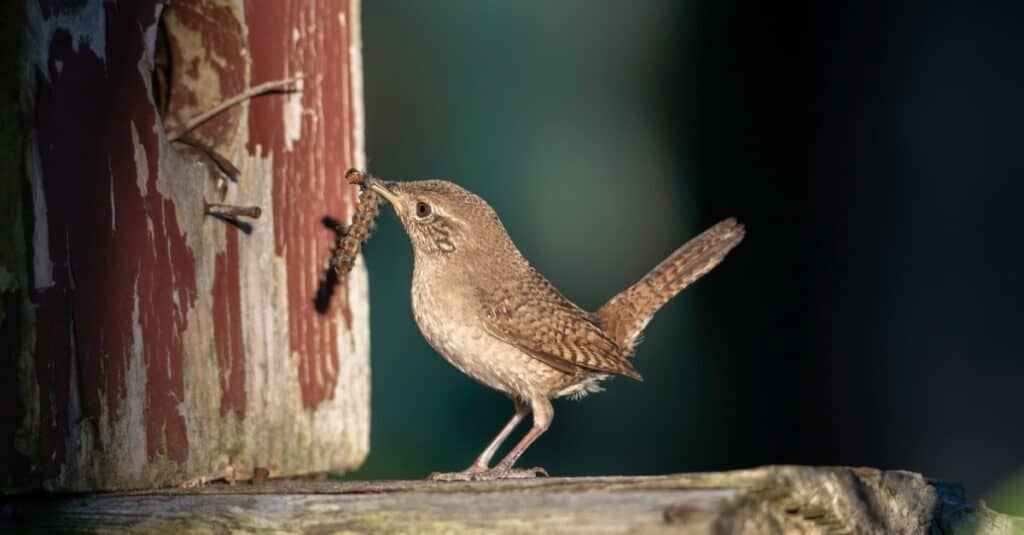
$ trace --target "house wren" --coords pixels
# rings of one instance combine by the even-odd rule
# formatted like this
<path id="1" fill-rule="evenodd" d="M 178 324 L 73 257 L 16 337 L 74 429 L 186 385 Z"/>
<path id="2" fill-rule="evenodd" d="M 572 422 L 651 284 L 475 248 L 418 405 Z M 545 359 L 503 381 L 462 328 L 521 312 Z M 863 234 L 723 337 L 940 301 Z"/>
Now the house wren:
<path id="1" fill-rule="evenodd" d="M 744 228 L 733 219 L 724 220 L 683 245 L 632 286 L 615 296 L 596 312 L 585 311 L 566 298 L 522 256 L 491 206 L 478 196 L 450 182 L 441 180 L 388 182 L 365 175 L 361 183 L 389 201 L 411 240 L 415 260 L 411 293 L 415 322 L 430 345 L 455 367 L 477 381 L 507 395 L 515 405 L 515 414 L 471 466 L 460 472 L 431 474 L 430 479 L 447 481 L 534 477 L 547 472 L 540 468 L 518 469 L 512 467 L 523 453 L 551 424 L 553 415 L 551 399 L 565 396 L 578 397 L 601 391 L 600 382 L 618 374 L 641 380 L 630 361 L 641 333 L 656 311 L 677 293 L 716 266 L 744 237 Z M 491 467 L 490 462 L 496 451 L 528 413 L 533 413 L 533 426 L 503 460 Z"/>

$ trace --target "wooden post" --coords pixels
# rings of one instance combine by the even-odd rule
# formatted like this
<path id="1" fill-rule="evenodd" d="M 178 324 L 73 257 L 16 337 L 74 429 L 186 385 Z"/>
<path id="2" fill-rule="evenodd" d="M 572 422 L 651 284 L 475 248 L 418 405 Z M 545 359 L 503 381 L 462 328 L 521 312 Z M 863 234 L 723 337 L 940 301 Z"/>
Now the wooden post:
<path id="1" fill-rule="evenodd" d="M 274 476 L 345 470 L 358 466 L 368 453 L 369 397 L 367 275 L 360 262 L 343 285 L 325 287 L 325 269 L 335 236 L 322 219 L 348 220 L 356 193 L 341 177 L 348 167 L 364 167 L 358 0 L 289 3 L 252 0 L 87 2 L 24 0 L 10 12 L 23 18 L 27 29 L 16 73 L 20 82 L 18 150 L 23 187 L 7 186 L 2 201 L 16 210 L 1 215 L 4 227 L 21 229 L 2 249 L 3 333 L 17 338 L 4 344 L 0 421 L 0 485 L 8 489 L 44 488 L 79 490 L 148 488 L 221 477 L 244 479 L 261 467 Z M 244 99 L 176 141 L 187 121 L 262 82 L 300 77 L 301 90 Z M 261 207 L 261 218 L 236 220 L 204 214 L 207 202 Z"/>

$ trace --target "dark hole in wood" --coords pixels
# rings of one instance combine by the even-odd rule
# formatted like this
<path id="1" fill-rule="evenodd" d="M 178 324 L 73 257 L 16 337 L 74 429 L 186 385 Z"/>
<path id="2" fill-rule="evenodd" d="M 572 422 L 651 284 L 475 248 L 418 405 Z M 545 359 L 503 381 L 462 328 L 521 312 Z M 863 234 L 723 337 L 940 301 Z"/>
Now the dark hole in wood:
<path id="1" fill-rule="evenodd" d="M 175 7 L 190 14 L 203 7 L 191 3 L 176 3 L 163 8 L 158 21 L 153 54 L 153 69 L 151 73 L 151 90 L 152 98 L 166 133 L 170 136 L 179 123 L 186 118 L 181 116 L 182 103 L 188 101 L 187 92 L 183 93 L 181 85 L 187 76 L 188 66 L 175 63 L 185 56 L 175 46 L 182 46 L 175 33 L 181 29 L 181 21 L 174 20 Z M 199 157 L 211 163 L 215 171 L 212 175 L 221 198 L 226 197 L 227 185 L 220 175 L 233 182 L 237 182 L 239 173 L 238 168 L 216 149 L 216 137 L 201 137 L 196 131 L 177 138 L 171 137 L 172 145 L 176 149 L 194 150 Z M 183 76 L 182 80 L 176 79 L 180 72 Z"/>

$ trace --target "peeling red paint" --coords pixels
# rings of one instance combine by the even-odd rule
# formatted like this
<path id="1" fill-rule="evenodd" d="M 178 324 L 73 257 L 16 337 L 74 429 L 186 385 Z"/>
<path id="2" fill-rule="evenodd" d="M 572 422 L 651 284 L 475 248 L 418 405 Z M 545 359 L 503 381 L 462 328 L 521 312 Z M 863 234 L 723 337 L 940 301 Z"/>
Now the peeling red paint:
<path id="1" fill-rule="evenodd" d="M 350 4 L 343 1 L 289 2 L 287 8 L 271 6 L 257 0 L 247 0 L 246 7 L 250 47 L 253 57 L 252 79 L 254 83 L 283 78 L 301 73 L 306 75 L 301 101 L 303 108 L 313 113 L 302 113 L 300 136 L 289 151 L 280 125 L 285 103 L 284 99 L 260 99 L 253 102 L 250 111 L 250 154 L 273 155 L 274 181 L 273 195 L 277 254 L 285 258 L 288 265 L 297 267 L 288 271 L 288 312 L 291 350 L 298 355 L 298 370 L 304 406 L 311 408 L 332 397 L 339 367 L 335 322 L 342 319 L 351 326 L 351 317 L 343 286 L 327 315 L 316 314 L 313 304 L 322 271 L 334 240 L 333 234 L 320 223 L 328 215 L 343 220 L 348 216 L 345 199 L 354 200 L 354 188 L 345 184 L 341 175 L 354 164 L 352 130 L 355 118 L 351 112 L 353 95 L 347 62 L 332 60 L 339 57 L 348 58 L 349 26 L 341 24 L 340 15 L 351 21 Z M 298 32 L 298 40 L 293 40 L 293 31 Z M 327 92 L 323 88 L 341 88 Z"/>
<path id="2" fill-rule="evenodd" d="M 212 71 L 219 90 L 219 96 L 212 94 L 197 95 L 188 81 L 193 82 L 201 76 L 199 58 L 193 58 L 182 72 L 172 72 L 171 105 L 168 111 L 168 124 L 176 125 L 189 118 L 199 110 L 204 110 L 218 103 L 220 99 L 227 98 L 246 89 L 246 65 L 244 32 L 240 22 L 234 15 L 229 7 L 215 5 L 209 2 L 183 1 L 170 3 L 164 16 L 172 27 L 169 37 L 172 56 L 181 59 L 184 55 L 174 27 L 186 28 L 189 35 L 197 35 L 201 41 L 202 53 L 206 56 L 201 68 Z M 244 112 L 242 107 L 236 107 L 214 117 L 193 131 L 192 135 L 215 147 L 223 148 L 229 145 L 238 132 L 238 126 Z"/>
<path id="3" fill-rule="evenodd" d="M 246 88 L 246 54 L 243 28 L 229 7 L 202 2 L 177 2 L 169 6 L 164 18 L 171 30 L 169 37 L 172 57 L 178 58 L 174 65 L 179 65 L 184 56 L 182 39 L 200 38 L 202 57 L 192 58 L 183 72 L 171 73 L 171 102 L 168 112 L 168 123 L 179 124 L 196 113 L 218 104 L 220 100 L 241 92 Z M 220 409 L 221 416 L 233 411 L 239 418 L 244 417 L 246 404 L 243 334 L 240 305 L 238 230 L 230 225 L 220 225 L 225 234 L 226 250 L 216 255 L 212 290 L 214 334 L 214 343 L 218 366 L 218 377 L 221 390 Z M 211 119 L 190 134 L 222 152 L 229 147 L 238 134 L 244 108 L 236 107 Z M 202 95 L 196 93 L 197 80 L 217 84 L 214 92 L 204 91 Z"/>
<path id="4" fill-rule="evenodd" d="M 195 293 L 194 259 L 177 226 L 173 201 L 164 199 L 155 191 L 156 163 L 155 158 L 148 161 L 151 168 L 150 182 L 152 186 L 153 204 L 157 209 L 154 215 L 154 242 L 165 247 L 157 247 L 152 267 L 143 261 L 140 276 L 140 292 L 147 292 L 140 296 L 140 321 L 144 335 L 145 358 L 147 377 L 147 405 L 145 414 L 147 445 L 147 452 L 150 459 L 162 454 L 174 461 L 184 461 L 187 456 L 188 440 L 184 417 L 177 406 L 184 401 L 183 349 L 180 334 L 185 329 L 186 321 L 173 302 L 175 290 L 181 287 L 192 289 L 190 297 L 182 306 L 184 311 L 193 305 Z M 156 139 L 151 139 L 154 151 Z"/>
<path id="5" fill-rule="evenodd" d="M 246 402 L 243 338 L 241 321 L 238 252 L 238 230 L 230 227 L 227 231 L 227 246 L 225 251 L 216 257 L 212 292 L 213 296 L 213 317 L 216 349 L 221 390 L 220 411 L 222 416 L 233 411 L 239 418 L 244 418 Z"/>
<path id="6" fill-rule="evenodd" d="M 105 409 L 108 416 L 120 414 L 126 394 L 126 373 L 134 344 L 141 343 L 147 375 L 145 418 L 148 454 L 162 453 L 179 462 L 185 458 L 188 445 L 184 421 L 176 406 L 184 397 L 180 337 L 185 321 L 181 311 L 191 306 L 195 296 L 194 259 L 177 224 L 174 203 L 157 192 L 159 148 L 154 130 L 155 113 L 137 65 L 144 46 L 139 24 L 153 24 L 153 3 L 142 2 L 127 6 L 106 6 L 106 49 L 120 51 L 101 61 L 86 46 L 74 51 L 68 34 L 59 31 L 50 48 L 49 82 L 40 77 L 37 107 L 39 147 L 49 218 L 50 256 L 54 264 L 55 286 L 41 291 L 37 332 L 41 404 L 41 456 L 51 477 L 63 460 L 71 400 L 67 399 L 73 348 L 78 376 L 80 419 L 99 422 Z M 132 124 L 146 153 L 147 192 L 143 195 L 137 184 Z M 137 297 L 142 340 L 134 340 L 133 311 Z M 177 291 L 180 303 L 173 303 Z"/>
<path id="7" fill-rule="evenodd" d="M 200 183 L 202 154 L 183 150 L 181 159 L 157 135 L 161 125 L 140 65 L 158 0 L 104 4 L 103 42 L 84 42 L 59 28 L 54 35 L 37 85 L 35 108 L 40 190 L 44 193 L 53 286 L 36 289 L 36 377 L 39 395 L 39 465 L 42 479 L 81 490 L 170 483 L 208 473 L 223 456 L 248 447 L 224 417 L 230 413 L 256 427 L 283 415 L 258 421 L 260 411 L 246 408 L 260 399 L 246 391 L 247 380 L 261 373 L 291 380 L 277 396 L 294 396 L 292 373 L 253 367 L 249 359 L 279 358 L 292 364 L 272 319 L 241 307 L 253 291 L 252 262 L 265 267 L 238 228 L 201 215 L 200 203 L 222 193 L 210 183 Z M 246 2 L 245 29 L 230 9 L 185 0 L 172 3 L 179 24 L 193 28 L 210 63 L 219 95 L 192 95 L 186 84 L 173 81 L 169 122 L 190 114 L 251 85 L 303 72 L 307 77 L 302 95 L 301 134 L 288 148 L 282 127 L 284 95 L 261 97 L 221 115 L 196 130 L 197 137 L 219 150 L 232 148 L 249 123 L 249 154 L 273 160 L 272 214 L 253 224 L 274 235 L 272 266 L 284 261 L 283 274 L 267 274 L 273 290 L 287 289 L 288 347 L 297 361 L 301 399 L 306 408 L 320 407 L 333 397 L 339 378 L 338 326 L 353 322 L 344 285 L 340 287 L 328 315 L 317 314 L 313 301 L 334 237 L 320 222 L 325 214 L 343 220 L 356 192 L 340 178 L 354 160 L 355 101 L 349 77 L 349 33 L 339 14 L 351 19 L 347 2 Z M 356 385 L 354 397 L 325 408 L 357 418 L 356 429 L 318 442 L 319 446 L 345 443 L 352 455 L 303 461 L 321 469 L 348 468 L 365 456 L 363 385 Z M 42 0 L 44 17 L 76 13 L 59 0 Z M 189 435 L 223 439 L 215 446 L 189 444 Z M 225 191 L 244 196 L 247 189 L 236 185 Z M 256 328 L 242 322 L 257 315 Z M 179 75 L 201 67 L 192 62 Z M 291 471 L 310 470 L 300 461 Z M 239 168 L 256 160 L 242 156 Z"/>

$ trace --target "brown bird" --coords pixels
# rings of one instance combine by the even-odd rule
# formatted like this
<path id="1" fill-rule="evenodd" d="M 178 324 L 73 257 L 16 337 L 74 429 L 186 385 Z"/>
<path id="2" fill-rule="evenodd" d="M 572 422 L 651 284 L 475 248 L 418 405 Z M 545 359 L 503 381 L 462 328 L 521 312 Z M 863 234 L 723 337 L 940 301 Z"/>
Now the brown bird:
<path id="1" fill-rule="evenodd" d="M 632 286 L 611 299 L 595 313 L 585 311 L 566 298 L 522 256 L 491 206 L 478 196 L 450 182 L 441 180 L 390 182 L 366 176 L 365 185 L 389 201 L 411 240 L 415 260 L 411 293 L 415 322 L 430 345 L 455 367 L 477 381 L 507 395 L 515 405 L 515 414 L 471 466 L 460 472 L 431 474 L 430 479 L 447 481 L 534 477 L 547 472 L 542 468 L 517 469 L 512 468 L 524 451 L 550 426 L 554 413 L 550 399 L 567 396 L 580 397 L 602 390 L 600 382 L 618 374 L 642 380 L 630 361 L 640 334 L 657 310 L 676 294 L 716 266 L 744 237 L 744 228 L 733 219 L 724 220 L 683 245 Z M 529 412 L 533 414 L 533 426 L 504 459 L 491 468 L 490 462 L 497 450 Z"/>

